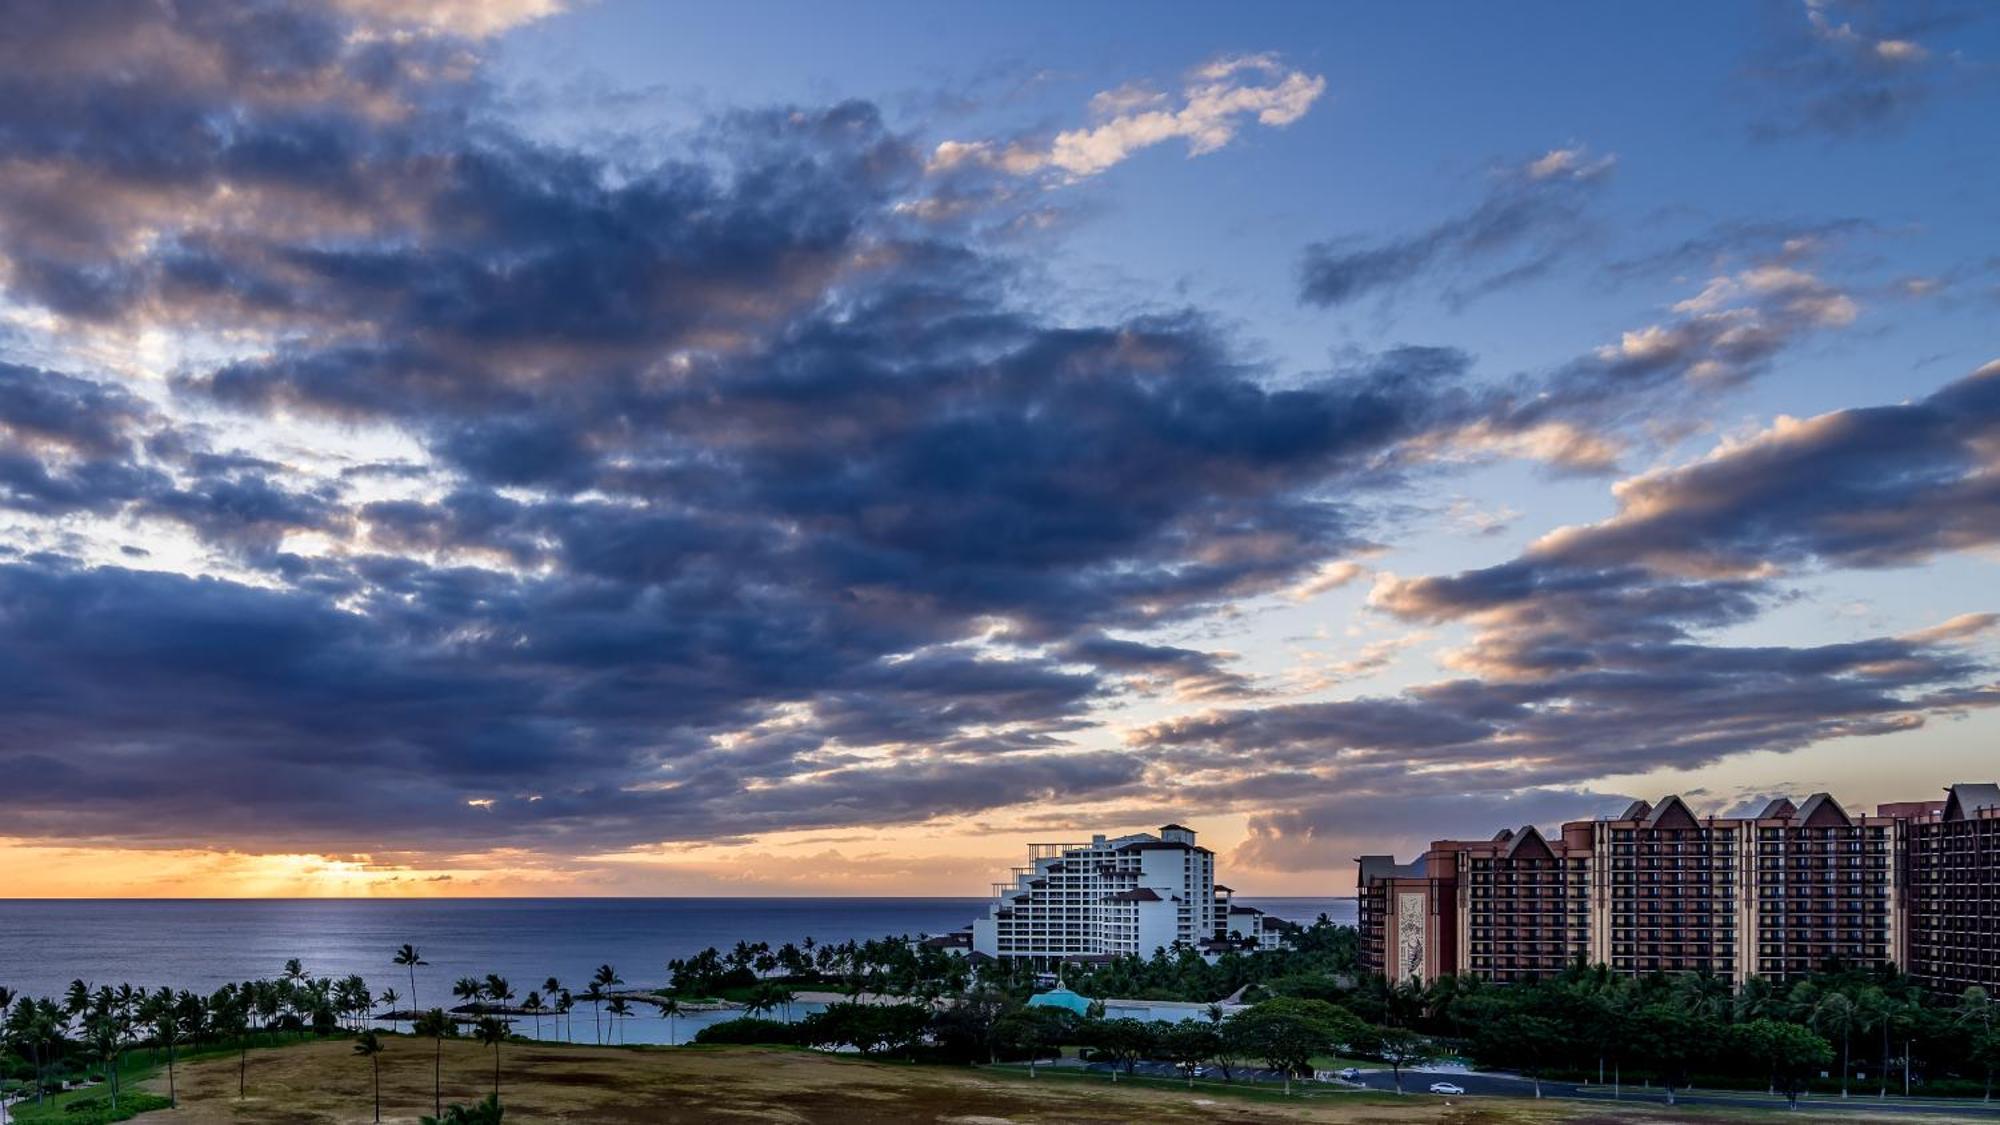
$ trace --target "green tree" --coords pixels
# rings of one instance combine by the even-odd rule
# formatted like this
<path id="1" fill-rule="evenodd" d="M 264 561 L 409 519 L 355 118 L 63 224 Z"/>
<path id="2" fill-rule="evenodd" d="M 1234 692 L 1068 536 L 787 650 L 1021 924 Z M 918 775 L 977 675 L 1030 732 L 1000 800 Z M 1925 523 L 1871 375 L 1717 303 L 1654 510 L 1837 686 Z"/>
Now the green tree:
<path id="1" fill-rule="evenodd" d="M 1368 1033 L 1367 1026 L 1345 1010 L 1324 1001 L 1293 998 L 1278 998 L 1257 1004 L 1236 1015 L 1227 1025 L 1248 1053 L 1264 1060 L 1269 1066 L 1283 1073 L 1287 1094 L 1296 1075 L 1310 1071 L 1310 1058 L 1341 1043 L 1360 1039 Z"/>
<path id="2" fill-rule="evenodd" d="M 1200 1066 L 1220 1053 L 1222 1036 L 1216 1025 L 1192 1019 L 1184 1019 L 1171 1026 L 1159 1036 L 1161 1050 L 1182 1072 L 1190 1088 Z"/>
<path id="3" fill-rule="evenodd" d="M 1112 1061 L 1114 1067 L 1113 1076 L 1115 1081 L 1117 1068 L 1122 1068 L 1128 1075 L 1132 1072 L 1137 1062 L 1153 1045 L 1152 1031 L 1144 1022 L 1130 1018 L 1095 1021 L 1089 1032 L 1090 1044 Z"/>
<path id="4" fill-rule="evenodd" d="M 380 1104 L 380 1081 L 379 1058 L 383 1048 L 378 1032 L 372 1028 L 359 1033 L 353 1046 L 354 1054 L 369 1058 L 373 1080 L 374 1121 L 379 1123 L 381 1119 Z"/>
<path id="5" fill-rule="evenodd" d="M 1702 1044 L 1715 1028 L 1705 1024 L 1679 1006 L 1661 1002 L 1647 1005 L 1637 1012 L 1634 1031 L 1634 1054 L 1654 1065 L 1660 1078 L 1668 1105 L 1676 1104 L 1676 1088 L 1684 1085 L 1693 1063 L 1701 1056 Z"/>
<path id="6" fill-rule="evenodd" d="M 1811 1072 L 1828 1064 L 1833 1056 L 1832 1046 L 1823 1037 L 1800 1025 L 1776 1019 L 1760 1018 L 1731 1027 L 1728 1038 L 1730 1049 L 1761 1067 L 1770 1078 L 1773 1088 L 1783 1092 L 1792 1108 L 1796 1109 L 1798 1096 Z"/>
<path id="7" fill-rule="evenodd" d="M 1520 1070 L 1532 1080 L 1535 1097 L 1542 1097 L 1541 1077 L 1549 1064 L 1560 1059 L 1562 1052 L 1574 1042 L 1569 1032 L 1557 1020 L 1519 1010 L 1506 1013 L 1482 1029 L 1478 1042 L 1479 1057 Z"/>
<path id="8" fill-rule="evenodd" d="M 1424 1036 L 1406 1027 L 1389 1026 L 1377 1029 L 1374 1038 L 1374 1049 L 1383 1060 L 1390 1064 L 1397 1093 L 1404 1094 L 1403 1075 L 1404 1069 L 1422 1065 L 1434 1057 L 1430 1043 Z"/>

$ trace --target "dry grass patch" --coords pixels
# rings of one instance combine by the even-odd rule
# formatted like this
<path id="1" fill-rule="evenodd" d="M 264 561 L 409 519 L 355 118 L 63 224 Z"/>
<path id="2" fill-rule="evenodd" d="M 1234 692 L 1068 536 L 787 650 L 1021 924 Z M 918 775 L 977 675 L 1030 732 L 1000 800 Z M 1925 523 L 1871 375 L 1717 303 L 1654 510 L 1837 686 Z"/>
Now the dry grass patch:
<path id="1" fill-rule="evenodd" d="M 1576 1125 L 1763 1120 L 1768 1116 L 1621 1108 L 1614 1116 L 1602 1107 L 1579 1103 L 1484 1100 L 1453 1105 L 1422 1096 L 1399 1099 L 1353 1094 L 1283 1100 L 1048 1077 L 1035 1080 L 1005 1072 L 889 1064 L 797 1051 L 751 1048 L 618 1049 L 510 1043 L 502 1051 L 501 1088 L 509 1122 L 640 1123 L 942 1123 L 946 1125 L 1123 1125 L 1128 1122 L 1247 1124 L 1314 1121 L 1377 1125 Z M 343 1040 L 250 1052 L 248 1098 L 238 1101 L 235 1058 L 212 1058 L 180 1068 L 181 1110 L 136 1119 L 161 1125 L 343 1125 L 372 1121 L 371 1068 Z M 380 1058 L 384 1122 L 413 1123 L 432 1106 L 432 1057 L 430 1041 L 390 1035 Z M 475 1100 L 492 1089 L 492 1054 L 472 1042 L 446 1041 L 442 1083 L 445 1102 Z M 148 1084 L 164 1091 L 164 1077 Z"/>

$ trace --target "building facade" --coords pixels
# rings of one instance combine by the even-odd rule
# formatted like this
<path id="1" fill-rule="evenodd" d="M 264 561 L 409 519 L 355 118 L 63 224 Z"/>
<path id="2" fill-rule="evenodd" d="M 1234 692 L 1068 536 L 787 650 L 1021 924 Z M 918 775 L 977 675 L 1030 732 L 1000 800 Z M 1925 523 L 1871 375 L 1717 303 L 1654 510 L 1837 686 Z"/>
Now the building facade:
<path id="1" fill-rule="evenodd" d="M 1828 794 L 1814 794 L 1801 804 L 1777 799 L 1752 817 L 1700 817 L 1678 797 L 1633 804 L 1616 817 L 1566 824 L 1554 840 L 1530 826 L 1480 841 L 1437 840 L 1420 859 L 1402 866 L 1386 855 L 1358 860 L 1360 947 L 1364 964 L 1398 982 L 1452 974 L 1502 981 L 1547 977 L 1576 964 L 1603 965 L 1622 973 L 1706 972 L 1739 982 L 1754 975 L 1781 980 L 1803 976 L 1832 963 L 1902 966 L 1940 989 L 1993 981 L 2000 920 L 2000 786 L 1955 786 L 1945 802 L 1882 805 L 1873 816 L 1851 814 Z"/>
<path id="2" fill-rule="evenodd" d="M 2000 995 L 2000 784 L 1952 786 L 1945 801 L 1911 818 L 1907 855 L 1910 889 L 1907 923 L 1908 973 L 1937 991 L 1957 993 L 1974 984 Z"/>
<path id="3" fill-rule="evenodd" d="M 1092 961 L 1127 955 L 1150 956 L 1155 950 L 1189 948 L 1213 955 L 1224 948 L 1254 948 L 1268 939 L 1263 913 L 1231 903 L 1230 889 L 1216 886 L 1214 852 L 1196 843 L 1196 833 L 1183 825 L 1166 825 L 1157 832 L 1114 837 L 1094 836 L 1089 843 L 1031 844 L 1028 864 L 1013 869 L 1011 882 L 994 884 L 995 898 L 986 915 L 971 926 L 971 951 L 995 958 L 1027 958 L 1044 961 Z"/>

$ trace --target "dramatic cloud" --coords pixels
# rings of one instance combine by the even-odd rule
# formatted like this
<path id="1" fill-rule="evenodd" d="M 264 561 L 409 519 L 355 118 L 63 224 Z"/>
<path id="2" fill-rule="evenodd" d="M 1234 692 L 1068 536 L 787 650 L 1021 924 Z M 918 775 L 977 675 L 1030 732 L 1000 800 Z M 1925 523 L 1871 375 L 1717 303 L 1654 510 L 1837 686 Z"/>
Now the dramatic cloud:
<path id="1" fill-rule="evenodd" d="M 1082 179 L 1106 171 L 1140 150 L 1176 139 L 1185 140 L 1190 158 L 1226 148 L 1247 121 L 1278 129 L 1300 120 L 1325 91 L 1325 78 L 1286 68 L 1273 54 L 1222 58 L 1192 71 L 1176 99 L 1145 86 L 1130 86 L 1099 93 L 1090 102 L 1095 125 L 1060 132 L 1051 140 L 941 142 L 927 161 L 932 172 L 944 173 L 968 165 L 996 169 L 1012 175 L 1029 175 L 1052 170 L 1067 179 Z"/>
<path id="2" fill-rule="evenodd" d="M 1613 156 L 1597 157 L 1580 146 L 1553 150 L 1522 165 L 1498 170 L 1488 191 L 1474 208 L 1414 234 L 1376 243 L 1353 237 L 1309 244 L 1299 268 L 1301 302 L 1323 308 L 1338 306 L 1433 275 L 1459 278 L 1445 296 L 1458 305 L 1482 294 L 1542 274 L 1590 236 L 1584 210 L 1615 164 Z"/>
<path id="3" fill-rule="evenodd" d="M 1909 726 L 1990 700 L 1979 613 L 1848 645 L 1760 649 L 1716 642 L 1784 596 L 1784 573 L 1901 564 L 1992 544 L 1996 375 L 1989 369 L 1918 401 L 1800 421 L 1617 486 L 1617 516 L 1553 534 L 1500 566 L 1420 579 L 1389 576 L 1390 537 L 1424 485 L 1465 464 L 1505 457 L 1607 472 L 1633 431 L 1700 393 L 1760 376 L 1788 347 L 1855 322 L 1861 307 L 1801 237 L 1752 258 L 1708 264 L 1686 298 L 1591 353 L 1498 378 L 1455 347 L 1401 346 L 1302 373 L 1262 362 L 1250 337 L 1197 307 L 1097 315 L 1058 305 L 992 229 L 1020 219 L 1020 200 L 1177 139 L 1198 156 L 1307 113 L 1326 82 L 1261 54 L 1211 63 L 1170 95 L 1134 86 L 1098 96 L 1090 126 L 1031 141 L 933 145 L 866 102 L 727 110 L 642 149 L 567 143 L 517 128 L 488 90 L 487 40 L 548 13 L 550 3 L 101 3 L 27 4 L 0 38 L 0 349 L 0 816 L 13 840 L 290 854 L 378 852 L 426 872 L 459 855 L 582 856 L 805 829 L 911 824 L 1022 806 L 1227 809 L 1253 818 L 1249 859 L 1294 869 L 1350 819 L 1370 830 L 1420 813 L 1419 792 L 1510 796 L 1522 819 L 1576 808 L 1596 777 Z M 1503 172 L 1474 209 L 1402 239 L 1313 250 L 1307 298 L 1325 305 L 1439 278 L 1467 297 L 1566 255 L 1609 161 L 1569 147 Z M 1261 613 L 1316 613 L 1370 573 L 1395 635 L 1356 626 L 1347 646 L 1282 666 L 1240 641 Z M 1470 632 L 1448 680 L 1342 700 L 1332 690 L 1419 662 L 1418 640 Z"/>
<path id="4" fill-rule="evenodd" d="M 1933 717 L 2000 705 L 1997 670 L 1966 645 L 1987 636 L 2000 616 L 1973 612 L 1903 635 L 1808 647 L 1720 645 L 1703 636 L 1750 621 L 1787 596 L 1783 578 L 1808 566 L 1881 567 L 1994 544 L 2000 531 L 2000 364 L 1991 364 L 1917 403 L 1839 411 L 1726 446 L 1704 461 L 1623 481 L 1614 490 L 1621 512 L 1605 522 L 1549 534 L 1514 561 L 1452 576 L 1378 580 L 1372 603 L 1407 623 L 1471 625 L 1472 641 L 1445 658 L 1464 678 L 1424 684 L 1396 697 L 1212 711 L 1160 723 L 1134 736 L 1209 800 L 1283 806 L 1270 781 L 1279 776 L 1294 808 L 1258 816 L 1244 857 L 1278 866 L 1334 866 L 1334 848 L 1382 850 L 1384 840 L 1419 841 L 1426 824 L 1450 823 L 1454 802 L 1523 803 L 1542 821 L 1587 814 L 1616 801 L 1581 794 L 1595 778 L 1704 766 L 1750 750 L 1788 750 L 1828 740 L 1911 730 Z"/>
<path id="5" fill-rule="evenodd" d="M 173 332 L 183 343 L 164 392 L 158 380 L 0 367 L 0 503 L 33 517 L 86 513 L 91 558 L 165 539 L 193 575 L 102 566 L 74 554 L 18 554 L 0 572 L 0 661 L 11 720 L 0 758 L 34 775 L 0 800 L 28 834 L 129 837 L 140 808 L 150 842 L 195 841 L 224 821 L 252 845 L 312 848 L 339 832 L 418 849 L 451 839 L 593 848 L 801 826 L 918 820 L 1055 795 L 1117 797 L 1139 781 L 1143 760 L 1074 743 L 1098 702 L 1121 691 L 1208 699 L 1252 690 L 1220 654 L 1114 637 L 1292 586 L 1364 545 L 1370 498 L 1399 444 L 1465 413 L 1464 356 L 1417 348 L 1279 387 L 1191 311 L 1076 325 L 1009 298 L 1015 271 L 936 218 L 907 215 L 924 176 L 916 150 L 867 104 L 729 113 L 705 126 L 680 158 L 644 166 L 530 141 L 488 115 L 479 93 L 473 8 L 359 8 L 364 24 L 312 7 L 136 6 L 49 6 L 10 40 L 1 102 L 0 273 L 8 300 L 85 339 Z M 1243 120 L 1293 121 L 1321 86 L 1258 57 L 1198 74 L 1168 132 L 1212 150 Z M 1110 110 L 1098 137 L 1057 146 L 1104 155 L 1146 144 L 1145 114 Z"/>

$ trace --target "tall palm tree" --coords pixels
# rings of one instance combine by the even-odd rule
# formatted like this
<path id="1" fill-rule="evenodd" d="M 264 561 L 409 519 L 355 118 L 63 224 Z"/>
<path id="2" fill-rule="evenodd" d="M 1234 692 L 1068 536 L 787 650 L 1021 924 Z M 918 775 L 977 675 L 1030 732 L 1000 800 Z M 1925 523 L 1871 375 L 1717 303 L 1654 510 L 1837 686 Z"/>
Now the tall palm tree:
<path id="1" fill-rule="evenodd" d="M 441 1069 L 442 1039 L 456 1034 L 456 1025 L 441 1008 L 433 1008 L 418 1015 L 413 1022 L 413 1030 L 416 1035 L 434 1038 L 434 1114 L 442 1115 L 441 1090 Z"/>
<path id="2" fill-rule="evenodd" d="M 541 1040 L 540 1016 L 545 1006 L 540 992 L 531 990 L 523 1001 L 522 1008 L 530 1013 L 534 1017 L 535 1036 L 536 1040 Z"/>
<path id="3" fill-rule="evenodd" d="M 216 1007 L 212 1013 L 211 1025 L 219 1037 L 234 1038 L 239 1048 L 239 1100 L 245 1096 L 247 1084 L 247 1050 L 249 1038 L 249 1010 L 247 998 L 240 993 L 231 993 L 226 1002 Z"/>
<path id="4" fill-rule="evenodd" d="M 1985 988 L 1975 985 L 1965 989 L 1956 1008 L 1956 1020 L 1960 1023 L 1978 1027 L 1981 1033 L 1975 1040 L 1976 1045 L 1990 1042 L 1996 1015 L 2000 1015 L 2000 1004 L 1993 1001 Z M 1985 1067 L 1985 1087 L 1983 1101 L 1991 1102 L 1993 1067 L 1989 1060 Z"/>
<path id="5" fill-rule="evenodd" d="M 475 1026 L 475 1036 L 482 1045 L 491 1047 L 494 1052 L 494 1096 L 498 1098 L 500 1085 L 500 1049 L 507 1036 L 507 1030 L 504 1021 L 491 1017 L 482 1017 Z"/>
<path id="6" fill-rule="evenodd" d="M 575 1043 L 573 1009 L 575 1005 L 575 1000 L 571 992 L 567 989 L 562 989 L 557 996 L 554 1007 L 559 1022 L 567 1019 L 567 1030 L 563 1033 L 566 1042 Z"/>
<path id="7" fill-rule="evenodd" d="M 676 998 L 669 996 L 663 1000 L 659 1006 L 662 1017 L 669 1022 L 670 1040 L 670 1045 L 677 1045 L 676 1021 L 682 1010 L 680 1003 Z"/>
<path id="8" fill-rule="evenodd" d="M 605 991 L 601 985 L 593 981 L 584 991 L 582 998 L 593 1005 L 594 1041 L 601 1046 L 603 1041 L 601 1023 L 601 1003 L 606 997 Z"/>
<path id="9" fill-rule="evenodd" d="M 421 966 L 427 966 L 428 962 L 422 959 L 417 948 L 405 942 L 394 954 L 394 964 L 408 968 L 410 983 L 410 998 L 413 1011 L 417 1010 L 418 1000 L 416 985 L 415 968 Z"/>
<path id="10" fill-rule="evenodd" d="M 380 1098 L 379 1057 L 384 1049 L 376 1030 L 371 1028 L 361 1031 L 355 1041 L 353 1049 L 355 1054 L 366 1057 L 370 1060 L 372 1069 L 374 1094 L 374 1122 L 381 1122 Z"/>
<path id="11" fill-rule="evenodd" d="M 171 1004 L 162 1002 L 156 1004 L 153 1010 L 152 1027 L 156 1045 L 166 1048 L 169 1077 L 169 1109 L 177 1108 L 177 1093 L 175 1069 L 176 1053 L 181 1031 L 179 1014 Z"/>
<path id="12" fill-rule="evenodd" d="M 400 998 L 394 989 L 390 988 L 383 991 L 378 999 L 380 1003 L 388 1008 L 392 1026 L 392 1032 L 396 1031 L 399 1021 L 396 1017 L 397 1010 L 395 1006 Z"/>
<path id="13" fill-rule="evenodd" d="M 613 997 L 607 1005 L 607 1011 L 613 1019 L 612 1026 L 615 1033 L 614 1038 L 622 1043 L 622 1032 L 623 1020 L 627 1018 L 632 1014 L 630 1004 L 622 997 Z"/>
<path id="14" fill-rule="evenodd" d="M 593 976 L 592 983 L 599 993 L 597 1000 L 601 1001 L 603 997 L 611 989 L 624 983 L 612 966 L 608 964 L 601 964 Z"/>
<path id="15" fill-rule="evenodd" d="M 1844 993 L 1832 990 L 1822 997 L 1811 1011 L 1810 1022 L 1815 1029 L 1829 1036 L 1836 1032 L 1840 1035 L 1842 1056 L 1841 1097 L 1849 1097 L 1850 1051 L 1851 1034 L 1859 1017 L 1853 1000 Z"/>

